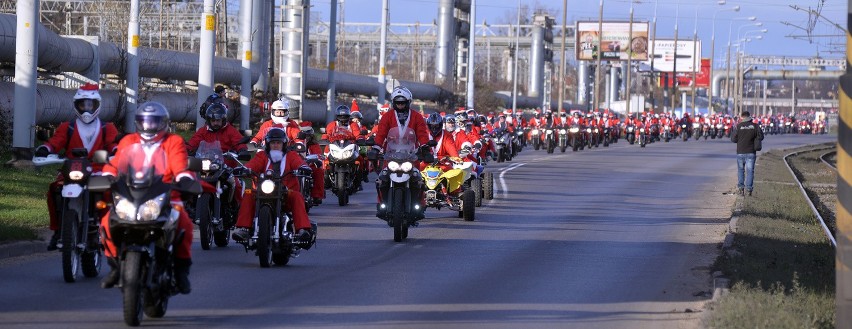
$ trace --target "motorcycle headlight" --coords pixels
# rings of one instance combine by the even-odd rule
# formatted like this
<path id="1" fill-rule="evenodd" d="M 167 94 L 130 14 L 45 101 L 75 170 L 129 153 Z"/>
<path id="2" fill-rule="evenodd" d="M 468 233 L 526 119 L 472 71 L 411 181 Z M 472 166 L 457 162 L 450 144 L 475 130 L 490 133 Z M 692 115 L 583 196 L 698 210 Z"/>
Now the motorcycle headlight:
<path id="1" fill-rule="evenodd" d="M 211 170 L 211 164 L 212 164 L 211 160 L 207 159 L 203 159 L 205 160 L 202 160 L 202 171 L 207 171 Z"/>
<path id="2" fill-rule="evenodd" d="M 539 131 L 537 130 L 532 130 L 531 133 L 531 135 L 538 135 L 539 133 Z"/>
<path id="3" fill-rule="evenodd" d="M 559 132 L 561 134 L 566 134 L 566 130 L 564 129 L 560 129 Z"/>
<path id="4" fill-rule="evenodd" d="M 136 217 L 138 221 L 152 221 L 157 219 L 163 206 L 163 202 L 167 199 L 165 194 L 161 194 L 155 198 L 147 201 L 139 207 L 138 212 Z"/>
<path id="5" fill-rule="evenodd" d="M 680 126 L 683 128 L 686 128 L 687 126 L 688 125 L 684 124 Z M 695 123 L 694 126 L 696 126 Z"/>
<path id="6" fill-rule="evenodd" d="M 395 172 L 399 170 L 400 168 L 400 164 L 394 161 L 390 161 L 387 165 L 389 171 Z"/>
<path id="7" fill-rule="evenodd" d="M 70 171 L 68 175 L 69 179 L 73 181 L 77 181 L 83 179 L 84 175 L 85 174 L 81 171 L 77 170 L 73 171 Z"/>
<path id="8" fill-rule="evenodd" d="M 626 129 L 630 132 L 631 132 L 635 129 L 633 127 L 629 127 Z"/>
<path id="9" fill-rule="evenodd" d="M 115 205 L 115 212 L 118 217 L 122 220 L 129 221 L 135 220 L 136 208 L 129 200 L 120 197 L 116 197 L 118 200 Z"/>
<path id="10" fill-rule="evenodd" d="M 589 129 L 588 127 L 586 130 L 587 133 L 590 133 L 591 131 L 590 127 Z"/>
<path id="11" fill-rule="evenodd" d="M 271 180 L 266 179 L 268 180 L 264 180 L 261 184 L 261 191 L 266 194 L 271 194 L 275 189 L 275 183 Z"/>
<path id="12" fill-rule="evenodd" d="M 426 181 L 427 184 L 431 186 L 437 185 L 438 181 L 437 183 L 438 180 L 434 178 L 427 178 Z"/>
<path id="13" fill-rule="evenodd" d="M 640 130 L 640 133 L 642 133 L 646 130 L 644 128 L 640 128 L 639 132 Z"/>
<path id="14" fill-rule="evenodd" d="M 404 162 L 399 166 L 402 171 L 404 172 L 408 172 L 412 170 L 413 166 L 411 162 Z"/>
<path id="15" fill-rule="evenodd" d="M 595 134 L 596 133 L 599 133 L 599 129 L 595 128 L 597 129 L 594 129 Z"/>
<path id="16" fill-rule="evenodd" d="M 570 128 L 570 132 L 572 133 L 576 133 L 579 132 L 579 128 L 575 127 L 571 127 L 573 128 Z"/>

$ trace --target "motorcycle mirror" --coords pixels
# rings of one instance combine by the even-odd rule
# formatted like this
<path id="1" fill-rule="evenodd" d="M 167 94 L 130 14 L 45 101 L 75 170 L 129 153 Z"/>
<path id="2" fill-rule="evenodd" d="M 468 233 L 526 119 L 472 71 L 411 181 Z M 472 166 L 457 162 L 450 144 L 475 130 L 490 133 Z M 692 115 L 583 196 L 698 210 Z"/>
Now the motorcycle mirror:
<path id="1" fill-rule="evenodd" d="M 247 144 L 247 151 L 254 152 L 256 152 L 258 149 L 256 145 L 252 143 L 248 143 L 250 144 Z"/>
<path id="2" fill-rule="evenodd" d="M 251 153 L 255 151 L 252 151 L 247 150 L 245 151 L 241 151 L 238 156 L 237 159 L 241 161 L 247 161 L 251 159 Z"/>
<path id="3" fill-rule="evenodd" d="M 297 136 L 298 139 L 302 139 L 302 140 L 306 139 L 307 135 L 304 131 L 300 131 Z"/>
<path id="4" fill-rule="evenodd" d="M 433 140 L 431 140 L 426 143 L 426 145 L 427 145 L 431 147 L 433 147 L 437 146 L 437 141 Z"/>
<path id="5" fill-rule="evenodd" d="M 198 172 L 202 170 L 202 160 L 193 157 L 189 157 L 188 160 L 188 164 L 187 169 L 191 171 Z"/>
<path id="6" fill-rule="evenodd" d="M 94 152 L 93 159 L 92 161 L 97 164 L 106 164 L 108 161 L 108 152 L 105 150 L 98 150 Z"/>
<path id="7" fill-rule="evenodd" d="M 326 128 L 320 128 L 320 132 L 324 134 L 325 132 L 326 134 Z"/>
<path id="8" fill-rule="evenodd" d="M 326 146 L 330 144 L 330 142 L 326 139 L 322 139 L 318 141 L 318 144 L 321 146 Z"/>

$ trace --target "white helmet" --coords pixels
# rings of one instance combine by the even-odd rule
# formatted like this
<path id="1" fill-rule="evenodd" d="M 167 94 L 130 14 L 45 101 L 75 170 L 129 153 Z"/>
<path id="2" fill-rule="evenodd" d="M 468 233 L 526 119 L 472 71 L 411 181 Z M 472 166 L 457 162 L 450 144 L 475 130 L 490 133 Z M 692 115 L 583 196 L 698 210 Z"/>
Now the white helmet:
<path id="1" fill-rule="evenodd" d="M 391 99 L 394 104 L 401 103 L 405 102 L 406 104 L 404 109 L 397 109 L 395 104 L 393 107 L 395 111 L 409 111 L 412 98 L 411 92 L 405 87 L 401 86 L 397 87 L 395 87 L 391 94 Z"/>
<path id="2" fill-rule="evenodd" d="M 272 103 L 271 108 L 271 118 L 274 123 L 279 124 L 285 124 L 289 118 L 289 114 L 290 104 L 288 99 L 279 99 Z M 279 110 L 284 110 L 284 115 L 280 116 L 276 116 L 275 113 Z"/>
<path id="3" fill-rule="evenodd" d="M 88 124 L 92 122 L 97 118 L 100 109 L 101 97 L 98 91 L 99 87 L 95 84 L 88 83 L 80 87 L 77 91 L 74 97 L 74 106 L 77 117 L 83 122 Z"/>

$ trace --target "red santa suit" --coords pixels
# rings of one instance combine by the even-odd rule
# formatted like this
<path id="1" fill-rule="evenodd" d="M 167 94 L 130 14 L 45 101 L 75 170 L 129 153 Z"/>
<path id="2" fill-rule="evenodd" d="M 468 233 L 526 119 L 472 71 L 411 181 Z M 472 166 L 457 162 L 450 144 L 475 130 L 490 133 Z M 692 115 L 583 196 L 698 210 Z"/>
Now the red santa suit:
<path id="1" fill-rule="evenodd" d="M 163 172 L 163 182 L 172 183 L 183 177 L 195 178 L 194 174 L 187 170 L 188 159 L 184 139 L 178 135 L 167 133 L 156 147 L 162 149 L 166 156 L 165 168 L 161 168 Z M 116 154 L 109 164 L 104 166 L 103 171 L 105 175 L 119 176 L 117 166 L 122 163 L 131 163 L 134 154 L 124 153 L 135 144 L 142 144 L 142 140 L 138 132 L 126 136 L 119 142 Z M 180 209 L 180 214 L 178 219 L 177 228 L 184 231 L 183 240 L 176 243 L 175 254 L 177 258 L 187 259 L 191 258 L 191 245 L 193 237 L 193 224 L 185 210 Z M 102 240 L 104 247 L 104 255 L 108 257 L 116 257 L 117 250 L 112 240 L 109 223 L 109 214 L 107 213 L 101 218 L 101 224 L 104 229 Z M 180 195 L 174 191 L 171 196 L 172 203 L 180 203 Z"/>
<path id="2" fill-rule="evenodd" d="M 294 227 L 296 232 L 301 229 L 310 229 L 310 224 L 305 206 L 305 200 L 300 192 L 300 185 L 295 175 L 291 173 L 306 164 L 301 156 L 295 152 L 290 151 L 285 154 L 278 167 L 282 176 L 282 183 L 288 190 L 286 194 L 286 201 L 283 207 L 283 211 L 289 211 L 293 213 Z M 244 201 L 239 210 L 238 219 L 236 226 L 242 228 L 247 228 L 251 227 L 256 208 L 256 201 L 253 193 L 249 193 L 244 197 Z M 253 159 L 246 163 L 245 167 L 256 173 L 274 169 L 275 167 L 265 152 L 257 152 Z"/>
<path id="3" fill-rule="evenodd" d="M 77 119 L 73 121 L 61 123 L 52 137 L 42 145 L 52 153 L 58 153 L 64 150 L 64 157 L 71 159 L 75 158 L 71 151 L 76 148 L 85 148 L 89 151 L 86 158 L 91 159 L 97 150 L 105 150 L 112 153 L 116 150 L 118 132 L 113 123 L 102 124 L 100 120 L 96 119 L 88 125 Z M 47 200 L 51 230 L 55 231 L 60 228 L 58 213 L 56 209 L 56 196 L 63 183 L 63 177 L 60 173 L 48 187 Z M 103 164 L 92 164 L 93 172 L 98 172 L 102 170 Z"/>

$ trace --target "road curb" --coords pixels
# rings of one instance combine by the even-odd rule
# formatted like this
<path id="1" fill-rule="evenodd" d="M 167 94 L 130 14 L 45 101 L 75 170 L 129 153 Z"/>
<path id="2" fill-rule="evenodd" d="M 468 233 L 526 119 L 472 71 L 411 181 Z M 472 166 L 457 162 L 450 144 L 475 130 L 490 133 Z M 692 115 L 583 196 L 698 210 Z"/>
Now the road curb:
<path id="1" fill-rule="evenodd" d="M 737 230 L 739 215 L 742 211 L 743 201 L 744 201 L 742 197 L 738 196 L 728 224 L 728 231 L 725 236 L 722 246 L 722 251 L 729 255 L 731 257 L 739 254 L 733 247 L 734 237 Z M 711 300 L 713 302 L 718 302 L 722 297 L 728 293 L 730 286 L 730 280 L 721 271 L 713 272 L 713 292 Z"/>
<path id="2" fill-rule="evenodd" d="M 50 230 L 45 229 L 38 232 L 40 239 L 41 240 L 18 241 L 5 244 L 0 244 L 0 260 L 9 258 L 29 255 L 39 253 L 43 253 L 47 252 L 47 242 L 52 234 Z"/>

